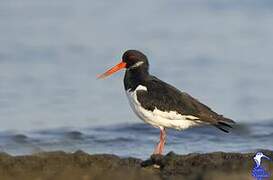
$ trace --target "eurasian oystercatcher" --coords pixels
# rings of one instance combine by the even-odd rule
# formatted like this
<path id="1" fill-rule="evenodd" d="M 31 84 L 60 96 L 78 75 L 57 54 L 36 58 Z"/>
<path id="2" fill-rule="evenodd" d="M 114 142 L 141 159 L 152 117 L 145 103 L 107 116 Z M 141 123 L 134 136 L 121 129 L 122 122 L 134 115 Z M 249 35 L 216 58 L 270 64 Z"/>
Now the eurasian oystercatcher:
<path id="1" fill-rule="evenodd" d="M 124 84 L 127 96 L 129 100 L 131 107 L 138 117 L 144 121 L 144 122 L 160 129 L 160 140 L 155 149 L 153 154 L 162 154 L 166 140 L 166 135 L 165 128 L 172 128 L 178 130 L 183 130 L 198 125 L 209 124 L 214 126 L 225 132 L 229 132 L 229 130 L 235 122 L 218 114 L 205 105 L 199 102 L 199 101 L 188 94 L 180 91 L 174 87 L 149 74 L 149 63 L 147 57 L 142 52 L 135 50 L 128 50 L 123 54 L 121 62 L 104 73 L 98 76 L 98 78 L 104 78 L 122 69 L 126 69 L 124 80 Z"/>

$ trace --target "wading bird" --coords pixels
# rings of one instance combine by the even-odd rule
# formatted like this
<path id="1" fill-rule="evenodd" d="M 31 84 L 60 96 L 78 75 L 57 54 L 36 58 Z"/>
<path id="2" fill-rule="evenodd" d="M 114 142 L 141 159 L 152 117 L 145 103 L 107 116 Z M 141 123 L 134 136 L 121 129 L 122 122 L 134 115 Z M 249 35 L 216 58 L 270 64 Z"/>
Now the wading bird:
<path id="1" fill-rule="evenodd" d="M 225 132 L 228 132 L 228 130 L 235 122 L 218 114 L 205 105 L 199 102 L 199 101 L 188 94 L 180 91 L 174 87 L 149 74 L 149 63 L 147 57 L 142 52 L 135 50 L 128 50 L 123 54 L 121 62 L 104 73 L 98 76 L 98 78 L 104 78 L 122 69 L 126 69 L 124 80 L 124 86 L 132 109 L 140 119 L 149 124 L 160 129 L 160 140 L 155 149 L 153 154 L 162 154 L 166 140 L 166 128 L 172 128 L 178 130 L 182 130 L 199 125 L 209 124 L 214 126 Z"/>
<path id="2" fill-rule="evenodd" d="M 256 154 L 253 159 L 254 159 L 254 160 L 256 164 L 256 168 L 260 167 L 261 163 L 261 159 L 264 158 L 270 160 L 272 160 L 267 156 L 262 153 L 263 152 L 260 152 L 256 153 Z"/>

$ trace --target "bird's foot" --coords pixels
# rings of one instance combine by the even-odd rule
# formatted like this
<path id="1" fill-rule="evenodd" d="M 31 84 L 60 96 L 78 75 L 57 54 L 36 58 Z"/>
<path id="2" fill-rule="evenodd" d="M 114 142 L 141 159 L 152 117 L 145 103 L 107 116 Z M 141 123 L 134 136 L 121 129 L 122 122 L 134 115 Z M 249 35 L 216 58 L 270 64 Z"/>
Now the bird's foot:
<path id="1" fill-rule="evenodd" d="M 162 155 L 162 153 L 163 153 L 166 140 L 166 133 L 164 128 L 163 128 L 161 129 L 160 130 L 160 140 L 155 149 L 153 154 L 155 155 L 159 154 Z"/>
<path id="2" fill-rule="evenodd" d="M 161 142 L 159 142 L 156 147 L 153 153 L 153 155 L 162 154 L 161 146 Z"/>

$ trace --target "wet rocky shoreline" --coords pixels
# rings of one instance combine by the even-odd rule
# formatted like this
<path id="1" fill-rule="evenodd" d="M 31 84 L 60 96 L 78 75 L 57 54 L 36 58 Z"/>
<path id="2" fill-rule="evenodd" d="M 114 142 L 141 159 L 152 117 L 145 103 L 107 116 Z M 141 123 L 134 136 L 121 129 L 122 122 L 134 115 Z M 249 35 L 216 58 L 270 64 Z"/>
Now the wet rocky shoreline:
<path id="1" fill-rule="evenodd" d="M 253 179 L 251 172 L 254 165 L 253 159 L 254 153 L 230 153 L 218 152 L 202 154 L 195 153 L 186 155 L 180 155 L 170 152 L 164 156 L 154 155 L 147 160 L 143 160 L 131 157 L 125 158 L 107 154 L 98 154 L 91 155 L 82 151 L 78 151 L 74 153 L 67 153 L 59 151 L 57 152 L 45 152 L 31 155 L 21 156 L 13 156 L 3 153 L 0 154 L 0 174 L 1 180 L 8 180 L 12 179 L 29 180 L 35 179 L 40 180 L 48 179 L 53 180 L 72 180 L 76 179 L 81 180 L 105 180 L 109 179 L 114 180 L 118 180 L 122 179 L 131 180 L 149 179 L 154 180 L 177 179 L 182 180 L 201 179 L 210 180 L 223 179 L 221 180 L 230 179 L 236 180 Z M 263 166 L 273 175 L 273 162 L 264 160 Z M 273 151 L 266 150 L 261 151 L 273 160 Z"/>

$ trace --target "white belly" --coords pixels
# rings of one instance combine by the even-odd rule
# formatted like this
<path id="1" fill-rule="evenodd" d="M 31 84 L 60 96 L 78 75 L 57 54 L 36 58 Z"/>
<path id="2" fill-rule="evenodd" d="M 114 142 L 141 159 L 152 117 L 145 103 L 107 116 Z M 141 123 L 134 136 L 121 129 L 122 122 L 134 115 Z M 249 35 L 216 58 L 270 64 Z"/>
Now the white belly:
<path id="1" fill-rule="evenodd" d="M 147 110 L 143 108 L 137 99 L 137 91 L 147 91 L 147 87 L 140 85 L 135 89 L 137 90 L 130 92 L 129 89 L 126 93 L 131 107 L 137 116 L 145 122 L 152 125 L 152 126 L 161 128 L 165 127 L 166 128 L 172 128 L 180 130 L 186 129 L 188 128 L 199 124 L 198 121 L 199 118 L 189 115 L 182 115 L 174 111 L 165 112 L 160 110 L 156 108 L 152 111 Z M 191 119 L 193 120 L 188 120 Z"/>

